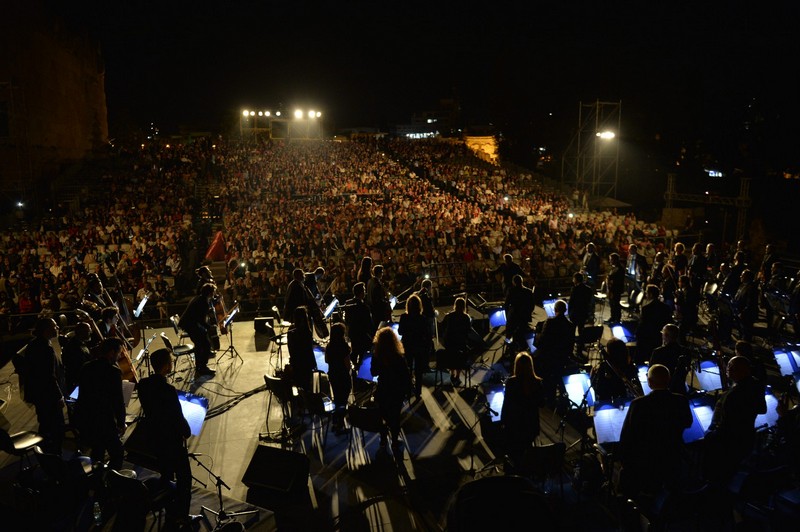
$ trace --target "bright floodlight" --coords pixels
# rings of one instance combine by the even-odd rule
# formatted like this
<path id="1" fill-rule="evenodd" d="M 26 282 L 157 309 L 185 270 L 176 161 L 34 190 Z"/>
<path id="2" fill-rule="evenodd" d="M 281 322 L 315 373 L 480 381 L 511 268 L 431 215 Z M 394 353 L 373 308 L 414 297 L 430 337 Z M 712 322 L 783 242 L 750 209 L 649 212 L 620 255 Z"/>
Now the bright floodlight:
<path id="1" fill-rule="evenodd" d="M 264 114 L 264 116 L 269 117 L 271 115 L 270 111 L 265 111 Z"/>
<path id="2" fill-rule="evenodd" d="M 311 110 L 309 111 L 308 112 L 308 118 L 315 118 L 316 116 L 316 115 L 315 111 Z"/>
<path id="3" fill-rule="evenodd" d="M 316 116 L 317 118 L 321 117 L 321 115 L 322 113 L 318 111 L 316 112 Z"/>
<path id="4" fill-rule="evenodd" d="M 255 116 L 255 112 L 253 111 L 251 111 L 249 112 L 250 116 Z"/>
<path id="5" fill-rule="evenodd" d="M 598 137 L 605 140 L 610 140 L 614 138 L 615 138 L 615 133 L 612 131 L 605 130 L 607 131 L 598 132 L 596 135 Z"/>
<path id="6" fill-rule="evenodd" d="M 17 207 L 22 208 L 24 206 L 23 202 L 19 201 L 17 203 Z"/>
<path id="7" fill-rule="evenodd" d="M 303 112 L 300 110 L 295 110 L 294 114 L 295 118 L 299 119 L 303 117 Z"/>
<path id="8" fill-rule="evenodd" d="M 244 110 L 243 112 L 243 116 L 246 117 L 250 116 L 249 115 L 249 111 L 248 110 Z"/>
<path id="9" fill-rule="evenodd" d="M 278 111 L 275 113 L 277 117 L 280 117 L 281 116 L 281 112 L 279 111 Z"/>
<path id="10" fill-rule="evenodd" d="M 263 116 L 263 112 L 261 111 L 259 111 L 258 114 L 258 116 Z"/>

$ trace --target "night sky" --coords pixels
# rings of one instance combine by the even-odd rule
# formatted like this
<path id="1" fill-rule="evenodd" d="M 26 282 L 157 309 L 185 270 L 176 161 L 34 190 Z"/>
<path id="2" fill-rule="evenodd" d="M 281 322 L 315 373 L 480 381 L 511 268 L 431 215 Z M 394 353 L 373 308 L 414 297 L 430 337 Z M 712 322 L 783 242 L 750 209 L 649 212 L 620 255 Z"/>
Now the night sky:
<path id="1" fill-rule="evenodd" d="M 542 144 L 558 152 L 576 131 L 579 102 L 622 101 L 623 141 L 633 149 L 629 158 L 635 166 L 670 164 L 685 147 L 689 158 L 766 175 L 800 164 L 796 69 L 800 61 L 799 19 L 796 7 L 711 2 L 643 2 L 638 6 L 613 2 L 488 3 L 478 8 L 462 2 L 345 2 L 273 1 L 145 2 L 103 2 L 57 7 L 76 24 L 85 24 L 100 43 L 106 67 L 106 90 L 112 136 L 154 122 L 164 131 L 174 131 L 178 126 L 224 132 L 233 128 L 243 107 L 292 109 L 296 106 L 321 110 L 328 130 L 357 126 L 386 126 L 409 121 L 413 112 L 435 109 L 440 98 L 457 98 L 466 125 L 492 124 L 523 154 Z"/>

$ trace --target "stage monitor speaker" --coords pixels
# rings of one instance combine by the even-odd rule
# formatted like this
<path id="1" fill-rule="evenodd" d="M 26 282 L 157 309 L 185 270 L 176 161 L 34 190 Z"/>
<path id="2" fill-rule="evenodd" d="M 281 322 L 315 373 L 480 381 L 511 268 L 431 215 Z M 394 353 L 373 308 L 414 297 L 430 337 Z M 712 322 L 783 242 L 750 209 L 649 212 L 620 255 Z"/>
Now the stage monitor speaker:
<path id="1" fill-rule="evenodd" d="M 267 490 L 282 494 L 291 494 L 300 493 L 307 489 L 307 483 L 310 470 L 310 463 L 308 457 L 304 454 L 265 445 L 258 445 L 252 458 L 242 478 L 242 482 L 249 488 L 254 488 Z"/>
<path id="2" fill-rule="evenodd" d="M 254 329 L 256 333 L 269 334 L 270 336 L 274 336 L 274 317 L 256 317 L 254 320 Z"/>

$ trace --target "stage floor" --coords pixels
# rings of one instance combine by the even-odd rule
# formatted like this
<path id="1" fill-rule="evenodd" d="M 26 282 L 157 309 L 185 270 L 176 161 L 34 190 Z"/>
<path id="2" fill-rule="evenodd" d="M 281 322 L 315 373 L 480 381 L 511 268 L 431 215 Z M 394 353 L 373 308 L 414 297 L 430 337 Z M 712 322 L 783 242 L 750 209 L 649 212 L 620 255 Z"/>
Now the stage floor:
<path id="1" fill-rule="evenodd" d="M 250 529 L 283 529 L 328 530 L 335 528 L 345 530 L 444 530 L 449 506 L 458 487 L 478 475 L 491 474 L 493 466 L 502 464 L 481 431 L 497 428 L 495 423 L 479 423 L 479 414 L 487 413 L 483 397 L 490 396 L 509 372 L 509 358 L 503 358 L 503 330 L 490 330 L 483 336 L 488 348 L 476 359 L 472 369 L 472 389 L 453 388 L 446 373 L 442 377 L 444 384 L 435 385 L 436 372 L 427 373 L 421 400 L 405 404 L 403 411 L 403 445 L 400 453 L 379 450 L 379 434 L 366 433 L 363 447 L 359 436 L 350 440 L 348 431 L 339 435 L 329 430 L 324 446 L 322 433 L 306 418 L 300 431 L 293 433 L 293 442 L 283 444 L 261 442 L 258 433 L 281 428 L 281 408 L 265 389 L 264 378 L 288 361 L 288 353 L 273 342 L 265 348 L 263 335 L 256 335 L 253 321 L 235 322 L 230 336 L 222 339 L 222 348 L 210 365 L 218 371 L 215 377 L 194 382 L 188 360 L 179 361 L 175 377 L 175 388 L 208 398 L 209 414 L 199 435 L 189 438 L 189 450 L 230 488 L 222 490 L 228 501 L 245 501 L 275 512 L 275 516 L 266 515 Z M 281 493 L 270 486 L 285 481 L 273 475 L 285 475 L 287 468 L 265 468 L 266 489 L 248 487 L 242 480 L 260 444 L 307 456 L 310 474 L 299 482 L 305 485 L 299 492 Z M 0 396 L 5 402 L 0 408 L 12 432 L 37 429 L 34 410 L 19 399 L 17 378 L 10 363 L 0 370 Z M 602 512 L 587 502 L 576 504 L 565 466 L 564 485 L 566 493 L 556 501 L 567 527 L 591 520 L 602 530 Z M 568 446 L 580 441 L 580 434 L 551 407 L 542 407 L 540 444 L 564 441 Z M 204 491 L 198 482 L 194 488 L 203 490 L 205 502 L 215 495 L 215 477 L 195 462 L 191 463 L 195 479 L 208 485 Z M 177 344 L 173 329 L 145 329 L 143 339 L 155 336 L 151 349 L 162 348 L 161 331 Z M 573 463 L 580 455 L 582 445 L 571 445 L 564 463 Z M 139 414 L 140 408 L 135 393 L 127 410 L 131 421 Z M 361 400 L 368 395 L 370 383 L 365 380 L 356 386 Z M 16 460 L 4 454 L 0 458 L 0 468 L 5 469 Z M 607 318 L 607 308 L 598 305 L 596 320 Z M 535 323 L 546 319 L 543 308 L 536 308 Z M 603 326 L 603 344 L 613 335 L 608 326 Z M 324 374 L 318 381 L 321 391 L 328 389 Z M 135 422 L 127 431 L 127 439 L 135 429 Z M 440 316 L 451 309 L 439 308 Z M 147 369 L 142 365 L 139 372 L 146 375 Z M 192 505 L 199 509 L 198 499 Z"/>

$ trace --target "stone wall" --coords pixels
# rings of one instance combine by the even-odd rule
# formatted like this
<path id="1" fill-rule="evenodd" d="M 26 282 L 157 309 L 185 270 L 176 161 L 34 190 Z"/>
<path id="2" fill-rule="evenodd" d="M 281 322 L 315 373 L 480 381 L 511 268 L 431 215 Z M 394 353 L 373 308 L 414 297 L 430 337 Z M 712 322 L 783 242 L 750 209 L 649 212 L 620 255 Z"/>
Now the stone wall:
<path id="1" fill-rule="evenodd" d="M 39 192 L 65 165 L 83 158 L 106 144 L 108 135 L 103 63 L 98 44 L 88 37 L 88 33 L 69 28 L 57 18 L 35 7 L 15 9 L 0 25 L 0 103 L 7 111 L 7 137 L 0 138 L 0 186 L 4 191 Z"/>

